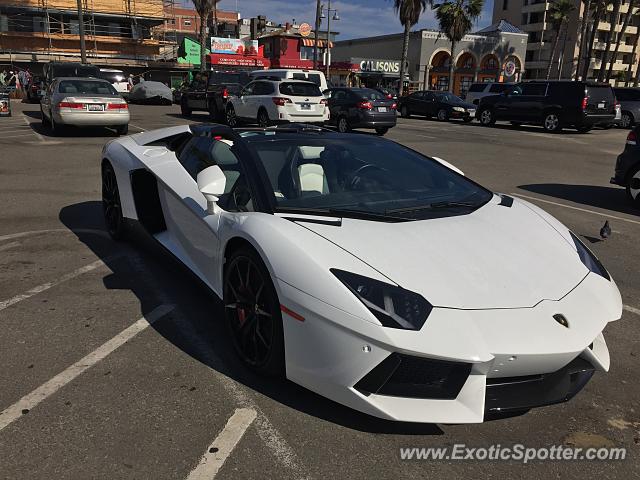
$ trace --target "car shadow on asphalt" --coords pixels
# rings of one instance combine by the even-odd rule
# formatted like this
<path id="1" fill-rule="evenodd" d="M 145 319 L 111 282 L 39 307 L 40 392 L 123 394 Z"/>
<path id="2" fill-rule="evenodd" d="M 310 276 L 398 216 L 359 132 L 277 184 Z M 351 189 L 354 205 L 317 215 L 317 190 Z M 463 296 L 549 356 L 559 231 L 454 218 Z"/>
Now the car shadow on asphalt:
<path id="1" fill-rule="evenodd" d="M 129 242 L 115 242 L 91 231 L 106 230 L 102 218 L 102 204 L 96 200 L 65 206 L 59 213 L 59 220 L 76 235 L 112 272 L 103 281 L 106 289 L 128 289 L 139 299 L 141 314 L 147 314 L 162 303 L 171 303 L 177 305 L 177 320 L 156 322 L 151 326 L 168 341 L 182 351 L 220 374 L 286 406 L 317 418 L 359 431 L 374 433 L 412 435 L 441 435 L 445 432 L 436 425 L 388 421 L 361 413 L 336 403 L 284 379 L 266 378 L 255 374 L 242 365 L 232 348 L 223 320 L 224 309 L 221 301 L 214 295 L 189 271 L 157 243 L 152 237 L 138 229 L 131 230 Z M 212 405 L 222 399 L 211 399 Z"/>
<path id="2" fill-rule="evenodd" d="M 80 128 L 76 127 L 62 127 L 59 131 L 54 133 L 49 126 L 42 125 L 41 121 L 36 122 L 29 122 L 30 128 L 36 133 L 44 137 L 57 138 L 84 138 L 107 137 L 117 137 L 115 130 L 104 127 L 84 127 Z M 41 113 L 39 110 L 24 110 L 22 113 L 26 116 L 34 119 L 41 120 Z"/>
<path id="3" fill-rule="evenodd" d="M 620 187 L 589 185 L 577 185 L 548 183 L 549 184 L 531 184 L 518 186 L 519 189 L 584 205 L 632 215 L 640 215 L 640 211 L 632 206 L 630 204 L 624 188 Z"/>

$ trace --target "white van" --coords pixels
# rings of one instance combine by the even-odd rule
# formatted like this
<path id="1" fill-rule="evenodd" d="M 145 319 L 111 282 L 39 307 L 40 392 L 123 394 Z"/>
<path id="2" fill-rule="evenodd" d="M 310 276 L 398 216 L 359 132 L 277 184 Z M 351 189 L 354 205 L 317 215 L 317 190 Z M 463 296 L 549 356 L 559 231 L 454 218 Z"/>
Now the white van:
<path id="1" fill-rule="evenodd" d="M 296 69 L 270 69 L 266 70 L 256 70 L 251 72 L 250 75 L 254 80 L 261 77 L 271 77 L 274 79 L 289 79 L 310 81 L 318 85 L 322 93 L 329 88 L 324 73 L 318 70 Z"/>

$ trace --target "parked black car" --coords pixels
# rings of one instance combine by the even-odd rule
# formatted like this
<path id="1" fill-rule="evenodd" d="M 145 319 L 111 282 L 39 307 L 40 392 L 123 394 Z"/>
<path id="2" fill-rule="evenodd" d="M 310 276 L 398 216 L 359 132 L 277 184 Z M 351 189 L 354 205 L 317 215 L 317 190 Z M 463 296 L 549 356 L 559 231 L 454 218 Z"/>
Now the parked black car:
<path id="1" fill-rule="evenodd" d="M 381 93 L 373 89 L 363 88 L 332 88 L 323 92 L 328 98 L 330 113 L 329 125 L 335 125 L 339 132 L 346 132 L 354 128 L 363 128 L 374 129 L 378 135 L 385 135 L 388 130 L 396 125 L 396 103 Z"/>
<path id="2" fill-rule="evenodd" d="M 44 79 L 39 76 L 33 76 L 31 82 L 27 91 L 27 101 L 30 103 L 40 103 L 41 93 L 45 88 L 44 83 Z"/>
<path id="3" fill-rule="evenodd" d="M 435 117 L 442 122 L 453 118 L 461 119 L 467 122 L 472 121 L 476 113 L 476 106 L 463 100 L 449 92 L 435 91 L 418 91 L 400 99 L 398 107 L 402 117 L 407 118 L 414 114 L 429 117 Z"/>
<path id="4" fill-rule="evenodd" d="M 182 89 L 180 101 L 182 115 L 189 116 L 194 111 L 207 111 L 213 121 L 224 121 L 225 117 L 227 99 L 231 96 L 239 93 L 243 86 L 247 84 L 251 80 L 248 72 L 238 71 L 212 71 L 208 72 L 196 73 L 192 82 L 187 88 Z"/>
<path id="5" fill-rule="evenodd" d="M 614 176 L 610 179 L 610 183 L 625 187 L 630 200 L 640 208 L 640 127 L 637 123 L 632 130 L 628 133 L 624 150 L 617 158 Z"/>
<path id="6" fill-rule="evenodd" d="M 518 84 L 498 95 L 483 97 L 480 101 L 476 115 L 482 125 L 492 125 L 498 120 L 506 120 L 516 124 L 541 124 L 548 132 L 559 132 L 564 127 L 573 127 L 582 133 L 587 132 L 597 125 L 611 125 L 615 117 L 615 109 L 616 99 L 612 88 L 609 84 L 579 81 L 531 81 Z"/>

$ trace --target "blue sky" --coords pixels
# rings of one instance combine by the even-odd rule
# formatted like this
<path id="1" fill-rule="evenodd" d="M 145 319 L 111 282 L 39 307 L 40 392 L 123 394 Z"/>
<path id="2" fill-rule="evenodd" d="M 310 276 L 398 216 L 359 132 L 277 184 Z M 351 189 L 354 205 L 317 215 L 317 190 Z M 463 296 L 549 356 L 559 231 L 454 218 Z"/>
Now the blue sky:
<path id="1" fill-rule="evenodd" d="M 345 39 L 401 32 L 402 28 L 393 10 L 393 2 L 389 0 L 331 0 L 331 8 L 337 8 L 340 16 L 340 21 L 332 23 L 332 30 L 337 29 L 340 33 L 339 39 Z M 295 19 L 297 23 L 307 22 L 313 25 L 315 17 L 315 0 L 221 0 L 219 8 L 225 10 L 235 10 L 237 5 L 242 17 L 249 18 L 262 14 L 270 20 L 281 23 Z M 481 18 L 474 30 L 490 25 L 493 0 L 485 0 L 485 4 Z M 438 28 L 432 11 L 426 10 L 416 28 Z M 189 0 L 182 0 L 183 4 L 190 5 Z M 329 0 L 321 0 L 326 4 Z"/>

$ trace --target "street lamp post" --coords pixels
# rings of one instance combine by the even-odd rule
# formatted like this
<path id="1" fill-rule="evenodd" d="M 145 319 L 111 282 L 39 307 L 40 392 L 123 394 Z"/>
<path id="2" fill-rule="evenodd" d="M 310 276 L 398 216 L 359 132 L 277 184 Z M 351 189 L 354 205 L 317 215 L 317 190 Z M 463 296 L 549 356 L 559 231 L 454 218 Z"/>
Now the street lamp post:
<path id="1" fill-rule="evenodd" d="M 84 22 L 82 0 L 77 0 L 78 17 L 79 31 L 80 43 L 81 59 L 81 63 L 86 64 L 86 50 L 85 41 Z"/>
<path id="2" fill-rule="evenodd" d="M 337 9 L 331 9 L 331 0 L 328 0 L 328 5 L 326 9 L 327 12 L 326 19 L 327 17 L 327 49 L 325 63 L 326 76 L 329 80 L 330 68 L 330 62 L 331 64 L 330 56 L 331 44 L 330 40 L 331 28 L 331 12 L 334 12 L 333 19 L 335 22 L 340 20 Z M 324 10 L 325 10 L 324 4 L 322 5 L 320 18 L 325 18 Z"/>

